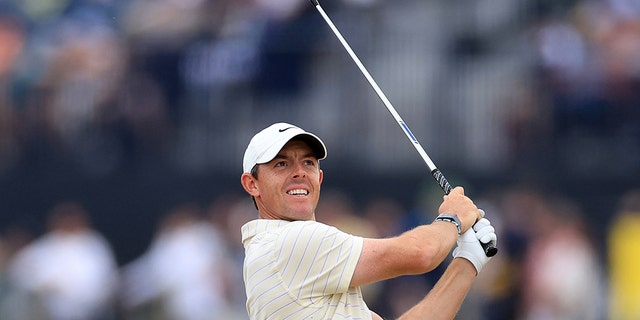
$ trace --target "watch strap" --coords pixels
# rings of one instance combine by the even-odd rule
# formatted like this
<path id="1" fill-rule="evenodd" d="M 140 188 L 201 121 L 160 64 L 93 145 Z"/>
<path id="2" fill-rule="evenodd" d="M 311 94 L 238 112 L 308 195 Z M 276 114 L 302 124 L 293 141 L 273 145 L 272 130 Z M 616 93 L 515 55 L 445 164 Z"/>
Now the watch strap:
<path id="1" fill-rule="evenodd" d="M 459 234 L 461 234 L 461 224 L 460 220 L 456 214 L 455 214 L 444 213 L 437 216 L 434 221 L 444 221 L 449 222 L 455 225 Z"/>

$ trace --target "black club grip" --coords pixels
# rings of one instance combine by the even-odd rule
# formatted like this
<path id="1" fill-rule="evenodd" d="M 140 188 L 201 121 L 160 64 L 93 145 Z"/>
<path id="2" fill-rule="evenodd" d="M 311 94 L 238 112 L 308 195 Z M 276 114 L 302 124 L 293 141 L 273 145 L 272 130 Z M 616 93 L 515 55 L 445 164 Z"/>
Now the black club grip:
<path id="1" fill-rule="evenodd" d="M 491 257 L 497 254 L 498 250 L 496 246 L 496 244 L 495 240 L 493 240 L 488 243 L 482 243 L 481 241 L 481 245 L 487 257 Z"/>
<path id="2" fill-rule="evenodd" d="M 431 172 L 433 176 L 440 186 L 446 195 L 448 195 L 451 191 L 452 187 L 444 176 L 440 171 L 440 170 L 436 168 Z"/>
<path id="3" fill-rule="evenodd" d="M 440 171 L 440 170 L 436 168 L 431 172 L 433 177 L 438 183 L 446 195 L 450 193 L 452 188 L 448 181 Z M 487 257 L 491 257 L 496 255 L 498 251 L 495 239 L 487 243 L 480 243 Z"/>

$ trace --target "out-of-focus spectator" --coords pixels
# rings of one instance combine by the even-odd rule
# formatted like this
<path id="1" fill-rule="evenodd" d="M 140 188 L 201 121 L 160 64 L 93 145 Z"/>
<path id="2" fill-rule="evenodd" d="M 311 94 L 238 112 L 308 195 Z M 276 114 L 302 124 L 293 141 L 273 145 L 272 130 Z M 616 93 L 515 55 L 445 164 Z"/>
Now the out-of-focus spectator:
<path id="1" fill-rule="evenodd" d="M 104 120 L 105 109 L 111 108 L 120 87 L 124 85 L 123 80 L 127 66 L 126 54 L 122 41 L 110 26 L 99 23 L 91 23 L 78 19 L 70 19 L 57 26 L 54 36 L 61 41 L 52 46 L 47 67 L 35 90 L 47 96 L 41 101 L 37 101 L 32 107 L 38 109 L 36 112 L 43 113 L 46 118 L 45 127 L 49 130 L 48 134 L 55 139 L 57 151 L 90 173 L 104 173 L 115 168 L 118 153 L 111 146 L 105 131 L 100 128 Z"/>
<path id="2" fill-rule="evenodd" d="M 572 174 L 587 174 L 600 167 L 612 156 L 620 159 L 618 165 L 609 167 L 610 173 L 625 175 L 632 171 L 637 171 L 640 155 L 634 146 L 638 145 L 640 113 L 636 103 L 640 97 L 640 69 L 637 62 L 640 57 L 640 15 L 634 1 L 577 1 L 566 9 L 549 14 L 535 27 L 541 71 L 536 78 L 542 85 L 538 91 L 549 99 L 549 105 L 553 111 L 555 152 L 558 162 Z M 590 152 L 595 148 L 602 149 L 600 153 Z"/>
<path id="3" fill-rule="evenodd" d="M 640 264 L 640 189 L 633 189 L 625 193 L 620 199 L 616 214 L 610 227 L 608 235 L 608 264 L 610 296 L 609 303 L 609 319 L 622 320 L 640 319 L 640 274 L 637 269 Z"/>
<path id="4" fill-rule="evenodd" d="M 18 117 L 11 96 L 12 81 L 11 75 L 14 70 L 16 62 L 23 50 L 27 35 L 22 22 L 15 17 L 0 14 L 0 172 L 10 168 L 18 161 L 20 147 L 17 135 L 18 131 L 17 126 L 17 121 Z"/>
<path id="5" fill-rule="evenodd" d="M 479 203 L 479 207 L 484 209 L 487 214 L 496 221 L 496 231 L 503 239 L 498 243 L 499 253 L 492 262 L 494 264 L 492 270 L 482 275 L 470 293 L 476 296 L 473 301 L 478 304 L 474 307 L 481 308 L 481 319 L 504 320 L 516 319 L 521 313 L 524 288 L 522 284 L 524 273 L 525 258 L 532 232 L 527 224 L 522 223 L 523 217 L 537 216 L 548 210 L 548 206 L 541 195 L 531 187 L 517 186 L 508 186 L 509 189 L 487 192 L 483 201 L 486 203 Z"/>
<path id="6" fill-rule="evenodd" d="M 73 144 L 74 140 L 80 136 L 98 119 L 99 111 L 113 96 L 122 76 L 124 64 L 122 45 L 114 31 L 103 25 L 90 25 L 76 21 L 69 21 L 59 27 L 56 36 L 60 41 L 52 50 L 48 68 L 42 79 L 41 86 L 51 92 L 51 100 L 47 102 L 45 112 L 48 116 L 55 133 L 66 143 Z"/>
<path id="7" fill-rule="evenodd" d="M 245 254 L 240 231 L 242 226 L 249 221 L 255 219 L 255 208 L 250 198 L 244 195 L 225 194 L 215 199 L 208 208 L 208 213 L 215 225 L 220 226 L 225 239 L 225 243 L 229 251 L 232 265 L 232 269 L 229 274 L 229 280 L 231 284 L 238 284 L 243 282 L 242 266 L 244 262 Z M 238 315 L 235 320 L 248 319 L 248 315 L 246 309 L 246 296 L 245 287 L 241 285 L 231 285 L 229 289 L 230 304 L 230 308 L 235 311 Z"/>
<path id="8" fill-rule="evenodd" d="M 260 55 L 259 68 L 256 78 L 256 89 L 259 94 L 274 97 L 284 98 L 297 97 L 305 90 L 309 74 L 310 66 L 308 62 L 315 50 L 315 45 L 324 30 L 320 19 L 312 6 L 298 1 L 275 1 L 261 0 L 256 2 L 258 8 L 267 18 L 264 22 L 264 27 L 259 48 Z M 267 116 L 270 112 L 265 112 L 263 116 Z M 303 29 L 307 32 L 299 32 Z"/>
<path id="9" fill-rule="evenodd" d="M 194 205 L 182 205 L 172 209 L 164 218 L 147 253 L 123 268 L 123 303 L 127 314 L 140 314 L 140 310 L 149 309 L 144 316 L 153 318 L 179 320 L 235 319 L 228 306 L 227 290 L 231 284 L 229 274 L 231 266 L 221 233 L 208 221 L 203 219 L 199 208 Z"/>
<path id="10" fill-rule="evenodd" d="M 213 168 L 221 163 L 232 162 L 227 155 L 230 146 L 239 145 L 242 137 L 226 134 L 256 118 L 250 115 L 255 103 L 251 86 L 258 68 L 258 47 L 265 15 L 258 11 L 253 0 L 225 0 L 212 2 L 208 7 L 206 22 L 197 38 L 188 44 L 184 50 L 180 62 L 180 76 L 185 85 L 184 106 L 180 112 L 180 126 L 177 131 L 179 154 L 178 163 L 185 166 L 188 170 L 202 170 L 206 168 Z"/>
<path id="11" fill-rule="evenodd" d="M 121 24 L 123 27 L 123 32 L 137 45 L 148 46 L 155 49 L 180 46 L 192 39 L 191 38 L 204 23 L 206 17 L 202 9 L 206 1 L 202 0 L 162 0 L 158 1 L 142 0 L 135 0 L 129 2 L 123 12 Z"/>
<path id="12" fill-rule="evenodd" d="M 90 218 L 83 206 L 76 202 L 62 202 L 53 207 L 48 218 L 48 232 L 25 247 L 16 254 L 8 268 L 8 281 L 14 295 L 4 306 L 3 318 L 12 319 L 83 320 L 101 320 L 113 318 L 113 302 L 117 271 L 110 245 L 105 238 L 90 226 Z"/>
<path id="13" fill-rule="evenodd" d="M 533 222 L 528 225 L 532 232 L 531 242 L 525 258 L 524 275 L 522 279 L 523 295 L 522 319 L 531 320 L 589 320 L 599 320 L 604 318 L 606 313 L 606 290 L 604 272 L 586 226 L 586 222 L 580 208 L 570 200 L 560 198 L 556 199 L 548 198 L 544 209 L 536 211 L 536 215 L 528 217 Z"/>

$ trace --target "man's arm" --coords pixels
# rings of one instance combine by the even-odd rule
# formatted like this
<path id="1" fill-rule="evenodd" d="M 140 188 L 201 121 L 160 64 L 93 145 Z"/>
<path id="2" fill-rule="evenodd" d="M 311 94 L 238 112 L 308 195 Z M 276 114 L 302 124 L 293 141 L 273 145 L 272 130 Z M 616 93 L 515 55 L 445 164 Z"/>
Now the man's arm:
<path id="1" fill-rule="evenodd" d="M 454 224 L 446 221 L 436 221 L 428 225 L 423 225 L 404 233 L 397 237 L 385 239 L 364 239 L 363 249 L 351 281 L 350 286 L 359 286 L 403 275 L 421 274 L 431 271 L 443 261 L 456 243 L 458 236 L 458 230 Z M 444 196 L 444 200 L 439 209 L 439 213 L 449 213 L 458 215 L 461 222 L 462 233 L 466 231 L 481 217 L 478 209 L 470 198 L 465 196 L 463 188 L 459 187 L 453 189 L 449 195 Z"/>
<path id="2" fill-rule="evenodd" d="M 408 231 L 397 237 L 386 239 L 364 239 L 363 248 L 350 284 L 351 287 L 359 286 L 404 275 L 411 275 L 429 272 L 439 265 L 446 257 L 455 244 L 458 236 L 456 226 L 450 223 L 438 221 L 428 225 L 424 225 Z"/>
<path id="3" fill-rule="evenodd" d="M 471 287 L 476 277 L 477 272 L 472 263 L 465 259 L 461 258 L 455 258 L 445 271 L 440 279 L 426 296 L 426 297 L 417 304 L 402 315 L 398 320 L 418 320 L 427 319 L 434 320 L 445 319 L 449 320 L 454 318 Z"/>

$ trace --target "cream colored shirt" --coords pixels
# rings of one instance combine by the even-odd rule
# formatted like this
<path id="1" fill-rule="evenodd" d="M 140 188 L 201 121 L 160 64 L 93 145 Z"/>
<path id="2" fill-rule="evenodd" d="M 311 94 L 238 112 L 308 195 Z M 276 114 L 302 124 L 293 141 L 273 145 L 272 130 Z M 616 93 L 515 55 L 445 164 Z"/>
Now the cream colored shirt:
<path id="1" fill-rule="evenodd" d="M 359 287 L 348 287 L 363 247 L 363 238 L 344 233 L 336 228 L 314 221 L 290 221 L 259 219 L 246 223 L 242 228 L 242 239 L 245 249 L 245 257 L 243 274 L 247 297 L 247 310 L 251 320 L 266 319 L 274 320 L 327 319 L 371 319 L 371 313 L 364 301 Z"/>

